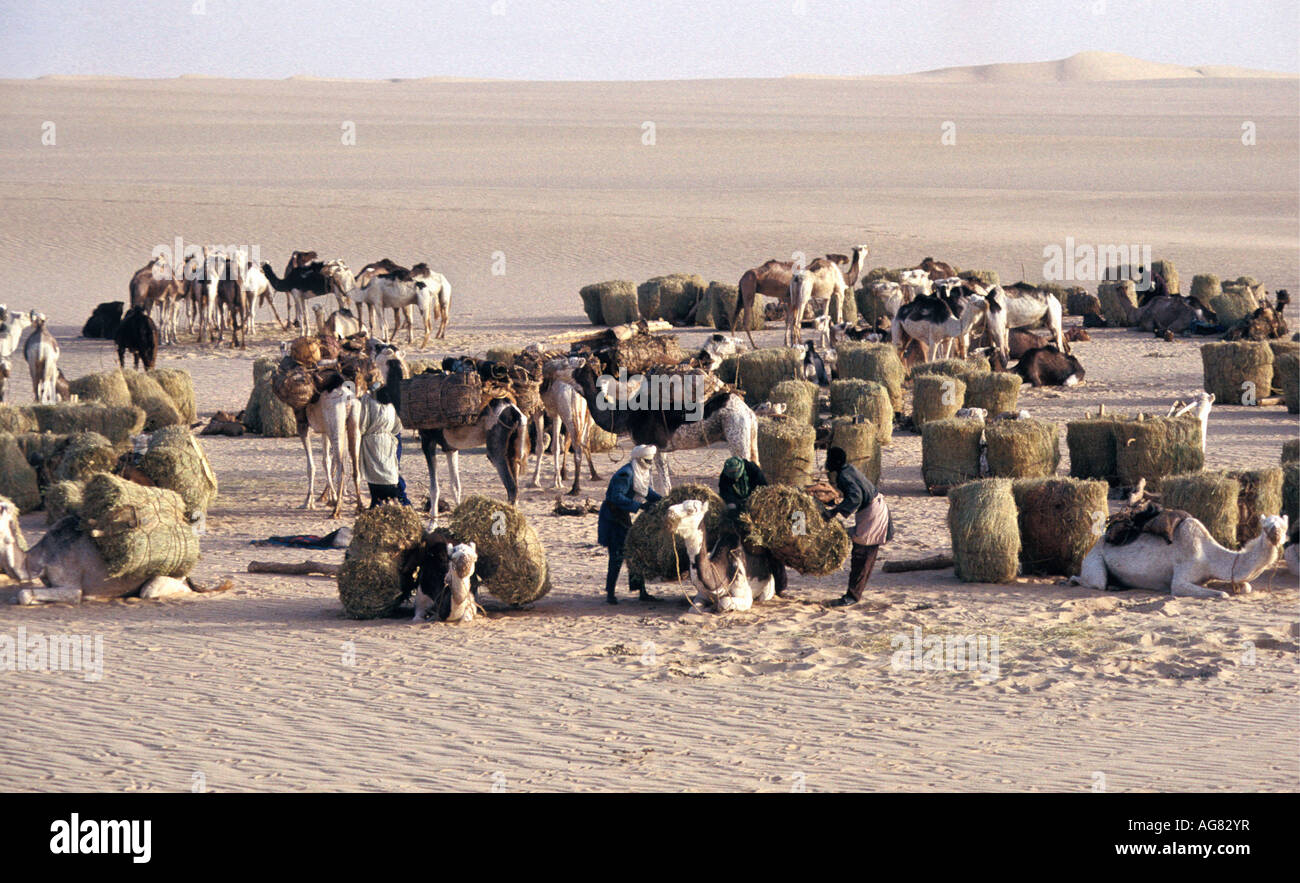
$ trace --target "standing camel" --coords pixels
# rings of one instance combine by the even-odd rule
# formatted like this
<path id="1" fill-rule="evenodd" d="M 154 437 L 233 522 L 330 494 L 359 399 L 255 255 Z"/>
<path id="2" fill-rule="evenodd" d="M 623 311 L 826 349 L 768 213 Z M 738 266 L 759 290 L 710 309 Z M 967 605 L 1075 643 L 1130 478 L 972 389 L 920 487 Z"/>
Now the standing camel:
<path id="1" fill-rule="evenodd" d="M 297 433 L 302 443 L 308 466 L 308 490 L 302 509 L 313 509 L 315 505 L 316 464 L 313 456 L 310 436 L 313 431 L 322 437 L 326 489 L 324 493 L 325 501 L 333 503 L 332 518 L 341 517 L 349 466 L 359 513 L 364 507 L 359 486 L 360 410 L 355 384 L 335 371 L 324 380 L 320 393 L 311 403 L 295 410 Z"/>
<path id="2" fill-rule="evenodd" d="M 788 303 L 791 276 L 796 268 L 794 262 L 773 260 L 743 272 L 738 285 L 738 294 L 735 311 L 731 318 L 730 331 L 734 334 L 742 313 L 747 335 L 751 345 L 756 345 L 750 329 L 756 294 Z M 814 260 L 807 268 L 817 273 L 818 287 L 814 291 L 814 298 L 831 298 L 837 289 L 837 281 L 847 286 L 855 284 L 860 275 L 868 250 L 864 244 L 853 248 L 847 271 L 840 271 L 838 259 L 843 255 L 832 255 Z M 838 281 L 830 271 L 831 267 L 840 272 Z"/>
<path id="3" fill-rule="evenodd" d="M 46 329 L 46 316 L 33 310 L 30 315 L 33 330 L 24 344 L 24 356 L 30 371 L 35 399 L 40 404 L 52 404 L 57 402 L 57 384 L 59 376 L 58 361 L 60 354 L 59 344 L 52 334 Z"/>
<path id="4" fill-rule="evenodd" d="M 900 307 L 891 328 L 892 341 L 902 354 L 905 350 L 909 339 L 917 342 L 921 349 L 923 362 L 933 361 L 942 352 L 947 355 L 965 356 L 970 331 L 977 322 L 988 313 L 988 303 L 984 297 L 977 295 L 968 298 L 959 315 L 955 313 L 947 301 L 937 296 L 920 297 Z"/>

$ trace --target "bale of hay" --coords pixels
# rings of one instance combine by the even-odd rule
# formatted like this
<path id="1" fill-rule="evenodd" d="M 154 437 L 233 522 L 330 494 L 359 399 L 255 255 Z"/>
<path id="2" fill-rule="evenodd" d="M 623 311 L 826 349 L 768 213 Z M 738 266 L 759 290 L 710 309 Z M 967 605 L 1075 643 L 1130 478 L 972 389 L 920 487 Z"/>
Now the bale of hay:
<path id="1" fill-rule="evenodd" d="M 881 471 L 881 449 L 875 426 L 870 420 L 863 418 L 842 417 L 831 420 L 829 447 L 839 447 L 845 451 L 847 462 L 857 468 L 874 484 L 879 484 Z"/>
<path id="2" fill-rule="evenodd" d="M 761 330 L 765 327 L 763 303 L 760 295 L 755 295 L 755 301 L 747 327 L 742 313 L 738 315 L 736 311 L 739 298 L 739 291 L 736 285 L 713 281 L 709 284 L 705 295 L 712 311 L 713 327 L 724 330 L 730 329 L 733 317 L 735 318 L 736 332 Z"/>
<path id="3" fill-rule="evenodd" d="M 1227 470 L 1223 474 L 1239 482 L 1240 489 L 1237 501 L 1238 516 L 1237 521 L 1236 548 L 1239 548 L 1260 534 L 1260 517 L 1274 515 L 1281 511 L 1283 503 L 1283 490 L 1284 480 L 1283 469 L 1279 467 L 1267 467 L 1262 469 L 1240 470 Z"/>
<path id="4" fill-rule="evenodd" d="M 687 358 L 675 335 L 663 334 L 637 333 L 626 339 L 604 347 L 600 351 L 611 374 L 617 374 L 620 368 L 626 369 L 628 375 L 644 373 L 653 367 L 678 365 Z"/>
<path id="5" fill-rule="evenodd" d="M 990 416 L 1017 411 L 1018 403 L 1018 395 L 1023 382 L 1019 375 L 1008 372 L 990 372 L 970 375 L 966 378 L 964 407 L 985 409 Z"/>
<path id="6" fill-rule="evenodd" d="M 9 499 L 24 513 L 39 508 L 42 503 L 36 473 L 27 460 L 12 434 L 3 432 L 0 436 L 0 495 Z"/>
<path id="7" fill-rule="evenodd" d="M 986 426 L 985 435 L 989 473 L 992 477 L 1021 478 L 1052 477 L 1055 473 L 1060 461 L 1058 430 L 1054 422 L 1033 418 L 1025 419 L 992 421 Z"/>
<path id="8" fill-rule="evenodd" d="M 1300 412 L 1300 353 L 1283 352 L 1275 357 L 1273 370 L 1274 374 L 1273 384 L 1281 390 L 1284 401 L 1289 413 L 1295 414 Z"/>
<path id="9" fill-rule="evenodd" d="M 1279 461 L 1283 464 L 1300 461 L 1300 439 L 1291 439 L 1283 443 L 1282 453 Z"/>
<path id="10" fill-rule="evenodd" d="M 951 418 L 962 407 L 966 392 L 966 384 L 959 377 L 936 374 L 928 374 L 917 377 L 914 382 L 912 404 L 912 418 L 914 427 L 919 429 L 929 422 Z"/>
<path id="11" fill-rule="evenodd" d="M 69 381 L 69 392 L 77 396 L 78 400 L 88 402 L 92 401 L 114 406 L 128 406 L 133 404 L 131 393 L 121 369 L 106 372 L 89 374 Z"/>
<path id="12" fill-rule="evenodd" d="M 1098 296 L 1087 292 L 1082 289 L 1067 290 L 1064 302 L 1067 314 L 1074 316 L 1103 315 L 1101 302 Z"/>
<path id="13" fill-rule="evenodd" d="M 79 515 L 83 504 L 84 492 L 84 483 L 79 481 L 60 481 L 52 484 L 47 488 L 44 501 L 47 524 L 53 524 L 68 515 Z"/>
<path id="14" fill-rule="evenodd" d="M 973 282 L 985 288 L 990 288 L 1001 284 L 999 275 L 996 271 L 988 270 L 966 270 L 958 273 L 959 278 L 969 282 Z"/>
<path id="15" fill-rule="evenodd" d="M 69 403 L 28 406 L 39 431 L 70 435 L 80 432 L 95 432 L 107 438 L 115 445 L 122 444 L 143 430 L 146 420 L 145 410 L 136 406 L 115 407 L 98 403 Z"/>
<path id="16" fill-rule="evenodd" d="M 1263 289 L 1256 280 L 1246 277 L 1241 277 L 1234 281 L 1226 281 L 1222 283 L 1221 290 L 1207 301 L 1203 301 L 1215 312 L 1220 323 L 1229 326 L 1249 317 L 1263 304 Z"/>
<path id="17" fill-rule="evenodd" d="M 9 433 L 13 434 L 33 432 L 38 431 L 38 425 L 34 415 L 29 409 L 10 405 L 0 405 L 0 433 Z"/>
<path id="18" fill-rule="evenodd" d="M 156 368 L 147 372 L 167 394 L 180 414 L 183 422 L 188 425 L 196 421 L 197 417 L 195 396 L 192 375 L 186 370 L 170 368 Z"/>
<path id="19" fill-rule="evenodd" d="M 601 309 L 600 296 L 602 288 L 606 283 L 599 283 L 582 287 L 579 292 L 583 305 L 584 312 L 593 326 L 605 325 Z"/>
<path id="20" fill-rule="evenodd" d="M 1173 295 L 1180 294 L 1181 290 L 1180 279 L 1178 272 L 1173 262 L 1168 260 L 1154 260 L 1151 264 L 1152 279 L 1158 276 L 1165 280 L 1167 293 Z"/>
<path id="21" fill-rule="evenodd" d="M 675 323 L 683 322 L 693 309 L 707 286 L 701 276 L 689 274 L 672 274 L 653 277 L 637 287 L 639 314 L 646 319 L 661 319 Z"/>
<path id="22" fill-rule="evenodd" d="M 640 318 L 635 287 L 632 282 L 624 280 L 615 280 L 598 284 L 600 311 L 603 323 L 612 326 L 636 322 Z"/>
<path id="23" fill-rule="evenodd" d="M 787 405 L 786 418 L 816 426 L 819 411 L 818 402 L 820 389 L 817 384 L 804 380 L 786 380 L 775 385 L 769 392 L 768 400 L 774 403 L 783 403 Z"/>
<path id="24" fill-rule="evenodd" d="M 424 533 L 422 516 L 412 508 L 391 504 L 387 504 L 363 511 L 353 524 L 353 535 L 338 575 L 339 597 L 346 615 L 354 619 L 369 619 L 390 616 L 408 599 L 414 586 L 412 576 L 421 551 Z"/>
<path id="25" fill-rule="evenodd" d="M 829 387 L 830 407 L 832 416 L 864 417 L 870 420 L 875 428 L 878 444 L 883 445 L 891 444 L 894 412 L 888 390 L 880 383 L 858 379 L 833 380 Z"/>
<path id="26" fill-rule="evenodd" d="M 1006 583 L 1014 581 L 1017 575 L 1021 545 L 1016 504 L 1010 480 L 1001 477 L 968 482 L 948 491 L 949 507 L 947 521 L 951 537 L 955 574 L 961 580 L 971 582 Z"/>
<path id="27" fill-rule="evenodd" d="M 69 436 L 67 440 L 52 456 L 58 460 L 50 477 L 57 482 L 84 482 L 97 472 L 111 472 L 118 459 L 118 455 L 111 442 L 103 436 L 92 432 L 85 432 Z"/>
<path id="28" fill-rule="evenodd" d="M 184 436 L 155 433 L 145 454 L 140 459 L 139 468 L 158 486 L 172 490 L 180 495 L 185 504 L 187 513 L 192 520 L 207 512 L 217 497 L 218 485 L 216 477 L 205 454 L 194 437 L 186 431 Z"/>
<path id="29" fill-rule="evenodd" d="M 1300 517 L 1300 461 L 1291 461 L 1283 465 L 1283 486 L 1281 514 L 1285 514 L 1293 525 Z"/>
<path id="30" fill-rule="evenodd" d="M 1212 274 L 1198 274 L 1193 277 L 1191 286 L 1190 297 L 1197 299 L 1203 304 L 1210 305 L 1212 300 L 1220 295 L 1222 291 L 1219 276 Z"/>
<path id="31" fill-rule="evenodd" d="M 1201 424 L 1193 415 L 1187 414 L 1177 418 L 1157 417 L 1138 420 L 1116 422 L 1113 427 L 1116 447 L 1116 471 L 1119 483 L 1125 486 L 1133 486 L 1145 478 L 1150 489 L 1156 489 L 1164 477 L 1200 471 L 1204 466 L 1204 456 L 1201 444 Z"/>
<path id="32" fill-rule="evenodd" d="M 974 375 L 990 373 L 991 367 L 988 359 L 982 356 L 973 356 L 967 359 L 947 359 L 924 363 L 915 366 L 910 373 L 913 379 L 928 375 L 940 375 L 960 378 L 964 380 Z"/>
<path id="33" fill-rule="evenodd" d="M 129 577 L 142 582 L 155 576 L 163 575 L 180 578 L 188 574 L 198 559 L 199 544 L 179 496 L 169 489 L 145 487 L 107 473 L 97 473 L 86 483 L 81 513 L 83 522 L 106 564 L 109 578 Z"/>
<path id="34" fill-rule="evenodd" d="M 885 276 L 880 276 L 876 278 L 864 280 L 862 286 L 856 290 L 852 299 L 857 313 L 858 320 L 873 326 L 880 320 L 891 318 L 887 306 L 887 299 L 880 296 L 872 289 L 876 282 L 883 281 L 889 281 L 898 282 L 897 278 L 890 279 Z M 887 271 L 883 268 L 877 268 L 873 272 L 884 271 L 898 277 L 897 271 Z"/>
<path id="35" fill-rule="evenodd" d="M 518 348 L 510 347 L 501 346 L 488 348 L 484 357 L 486 361 L 494 362 L 507 365 L 514 365 L 515 357 L 521 352 Z M 407 364 L 410 368 L 414 374 L 414 367 Z"/>
<path id="36" fill-rule="evenodd" d="M 1270 392 L 1273 375 L 1273 352 L 1266 343 L 1250 341 L 1225 341 L 1204 344 L 1200 347 L 1203 365 L 1204 390 L 1214 394 L 1217 405 L 1254 405 Z"/>
<path id="37" fill-rule="evenodd" d="M 1079 573 L 1082 560 L 1098 538 L 1097 525 L 1104 525 L 1108 509 L 1108 486 L 1104 481 L 1055 478 L 1021 478 L 1012 483 L 1021 543 L 1020 562 L 1022 572 L 1026 574 L 1071 576 Z"/>
<path id="38" fill-rule="evenodd" d="M 1097 295 L 1102 314 L 1108 325 L 1115 327 L 1130 327 L 1135 323 L 1138 307 L 1136 285 L 1132 280 L 1125 279 L 1117 281 L 1106 281 L 1099 283 Z"/>
<path id="39" fill-rule="evenodd" d="M 859 316 L 858 300 L 855 294 L 852 290 L 846 290 L 845 295 L 842 300 L 841 307 L 841 321 L 853 326 L 858 322 Z"/>
<path id="40" fill-rule="evenodd" d="M 1116 449 L 1116 424 L 1129 422 L 1131 418 L 1116 416 L 1103 416 L 1067 422 L 1067 443 L 1070 459 L 1070 476 L 1077 479 L 1100 479 L 1114 485 L 1119 482 Z"/>
<path id="41" fill-rule="evenodd" d="M 547 556 L 536 531 L 516 507 L 478 495 L 471 495 L 454 510 L 449 523 L 450 531 L 458 543 L 475 542 L 478 558 L 476 573 L 483 586 L 497 599 L 512 605 L 531 603 L 546 595 L 552 589 Z"/>
<path id="42" fill-rule="evenodd" d="M 1163 507 L 1184 510 L 1202 522 L 1217 542 L 1228 548 L 1236 548 L 1238 524 L 1238 500 L 1242 486 L 1238 481 L 1220 472 L 1200 472 L 1166 477 L 1161 481 L 1161 500 Z"/>
<path id="43" fill-rule="evenodd" d="M 752 407 L 769 400 L 771 389 L 784 380 L 803 379 L 802 356 L 798 350 L 787 347 L 768 347 L 753 350 L 725 358 L 717 371 L 719 378 L 743 391 L 747 403 Z"/>
<path id="44" fill-rule="evenodd" d="M 593 423 L 589 427 L 587 439 L 588 450 L 593 453 L 603 453 L 611 451 L 617 447 L 618 439 L 617 434 L 606 431 Z"/>
<path id="45" fill-rule="evenodd" d="M 759 457 L 764 473 L 771 483 L 783 484 L 802 489 L 812 482 L 816 466 L 814 447 L 817 433 L 811 425 L 790 419 L 759 418 L 758 445 Z"/>
<path id="46" fill-rule="evenodd" d="M 146 412 L 145 431 L 150 432 L 165 426 L 174 425 L 185 422 L 181 414 L 172 400 L 159 383 L 145 372 L 130 371 L 124 373 L 127 385 L 130 389 L 133 404 Z"/>
<path id="47" fill-rule="evenodd" d="M 881 383 L 889 393 L 892 408 L 897 413 L 903 413 L 903 387 L 905 371 L 895 346 L 888 343 L 871 343 L 847 341 L 836 347 L 839 377 L 843 379 L 861 379 Z"/>
<path id="48" fill-rule="evenodd" d="M 273 394 L 272 380 L 279 362 L 278 357 L 259 357 L 253 363 L 253 387 L 246 405 L 243 422 L 248 431 L 260 434 L 265 437 L 288 438 L 297 436 L 297 426 L 294 411 Z"/>
<path id="49" fill-rule="evenodd" d="M 930 422 L 922 427 L 922 477 L 928 493 L 939 495 L 947 493 L 949 488 L 980 478 L 980 448 L 985 427 L 983 421 L 962 417 Z"/>
<path id="50" fill-rule="evenodd" d="M 800 488 L 769 485 L 755 489 L 749 498 L 747 510 L 740 519 L 747 547 L 765 549 L 786 566 L 804 575 L 823 576 L 842 568 L 850 553 L 851 539 L 837 519 L 827 520 L 822 517 L 822 508 L 810 495 Z"/>
<path id="51" fill-rule="evenodd" d="M 50 464 L 56 459 L 56 454 L 62 450 L 72 436 L 65 434 L 60 434 L 36 432 L 14 434 L 14 438 L 27 461 L 34 466 L 41 463 Z"/>
<path id="52" fill-rule="evenodd" d="M 702 524 L 706 535 L 714 538 L 725 514 L 725 505 L 719 495 L 710 487 L 700 484 L 686 484 L 674 488 L 662 499 L 642 509 L 635 518 L 628 532 L 625 548 L 625 558 L 630 575 L 649 581 L 688 579 L 691 564 L 684 541 L 671 533 L 667 521 L 669 507 L 688 500 L 701 500 L 708 507 Z"/>

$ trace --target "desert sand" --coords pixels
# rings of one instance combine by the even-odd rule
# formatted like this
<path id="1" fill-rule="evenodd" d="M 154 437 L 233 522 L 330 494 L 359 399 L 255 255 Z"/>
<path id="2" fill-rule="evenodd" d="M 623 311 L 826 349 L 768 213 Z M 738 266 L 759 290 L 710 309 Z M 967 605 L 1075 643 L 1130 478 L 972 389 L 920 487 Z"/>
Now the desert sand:
<path id="1" fill-rule="evenodd" d="M 343 619 L 332 579 L 246 575 L 248 560 L 340 560 L 342 554 L 251 547 L 271 533 L 324 533 L 336 526 L 323 511 L 300 512 L 306 468 L 296 439 L 204 439 L 221 484 L 194 579 L 237 582 L 231 592 L 189 600 L 17 608 L 0 588 L 0 632 L 102 635 L 103 680 L 68 672 L 0 672 L 0 790 L 760 790 L 1295 790 L 1300 628 L 1296 580 L 1279 568 L 1257 580 L 1255 594 L 1220 601 L 1087 591 L 1037 579 L 1006 586 L 961 584 L 949 572 L 873 576 L 868 603 L 844 612 L 819 606 L 842 592 L 845 575 L 792 579 L 791 597 L 737 616 L 698 615 L 677 604 L 603 603 L 604 550 L 595 545 L 595 519 L 551 516 L 556 490 L 527 488 L 520 503 L 548 547 L 556 588 L 529 610 L 494 613 L 465 626 Z M 686 271 L 729 282 L 763 259 L 871 246 L 869 265 L 910 266 L 926 255 L 1036 281 L 1048 244 L 1145 243 L 1182 273 L 1252 274 L 1273 288 L 1300 289 L 1298 80 L 1120 72 L 1114 60 L 1093 59 L 1031 74 L 952 73 L 888 79 L 639 83 L 369 82 L 49 79 L 0 83 L 0 302 L 49 315 L 69 377 L 113 365 L 111 345 L 75 337 L 96 302 L 125 298 L 127 281 L 156 245 L 185 241 L 251 245 L 279 269 L 292 249 L 309 248 L 358 266 L 379 257 L 428 262 L 453 281 L 453 317 L 447 340 L 418 356 L 481 352 L 491 344 L 529 343 L 583 324 L 576 290 L 588 282 Z M 1158 412 L 1201 388 L 1198 343 L 1108 329 L 1076 347 L 1088 377 L 1080 389 L 1023 391 L 1022 408 L 1060 422 L 1099 406 Z M 900 528 L 883 561 L 946 550 L 945 500 L 924 495 L 918 436 L 900 431 L 885 452 L 882 487 Z M 164 350 L 159 363 L 193 372 L 201 417 L 245 405 L 252 357 L 274 350 L 281 337 L 268 326 L 246 352 L 185 344 Z M 1273 465 L 1298 424 L 1283 408 L 1216 407 L 1209 424 L 1209 467 Z M 892 671 L 892 637 L 923 634 L 999 636 L 1001 673 Z M 672 455 L 676 480 L 715 482 L 724 449 Z M 482 455 L 462 458 L 466 492 L 503 493 Z M 403 471 L 415 496 L 428 488 L 417 446 L 408 444 Z M 15 364 L 11 400 L 31 400 L 26 366 Z M 46 528 L 40 512 L 22 519 L 30 543 Z M 941 145 L 944 122 L 955 124 L 956 144 Z M 1254 123 L 1256 144 L 1242 144 L 1243 122 Z M 604 486 L 584 479 L 584 493 L 599 500 Z M 54 123 L 55 144 L 41 144 L 44 123 Z M 603 480 L 618 460 L 597 458 Z M 759 343 L 781 341 L 773 325 Z"/>

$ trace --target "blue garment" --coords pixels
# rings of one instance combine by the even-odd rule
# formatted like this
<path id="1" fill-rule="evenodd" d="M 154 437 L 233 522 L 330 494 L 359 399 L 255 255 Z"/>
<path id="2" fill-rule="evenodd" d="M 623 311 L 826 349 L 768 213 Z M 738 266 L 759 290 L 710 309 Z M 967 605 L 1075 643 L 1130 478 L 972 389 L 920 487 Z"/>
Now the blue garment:
<path id="1" fill-rule="evenodd" d="M 598 515 L 598 544 L 621 553 L 633 515 L 646 505 L 660 500 L 662 496 L 652 490 L 648 490 L 644 504 L 633 499 L 633 464 L 629 462 L 616 471 L 612 477 Z"/>

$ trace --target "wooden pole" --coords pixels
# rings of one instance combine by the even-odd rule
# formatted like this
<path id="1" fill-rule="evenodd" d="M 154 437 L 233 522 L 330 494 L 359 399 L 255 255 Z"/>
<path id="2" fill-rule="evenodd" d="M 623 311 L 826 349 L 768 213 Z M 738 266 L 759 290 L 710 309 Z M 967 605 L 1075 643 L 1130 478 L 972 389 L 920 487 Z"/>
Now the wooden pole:
<path id="1" fill-rule="evenodd" d="M 255 561 L 251 561 L 247 569 L 249 573 L 257 573 L 291 575 L 312 575 L 337 576 L 342 565 L 323 562 L 305 561 L 294 563 Z"/>

